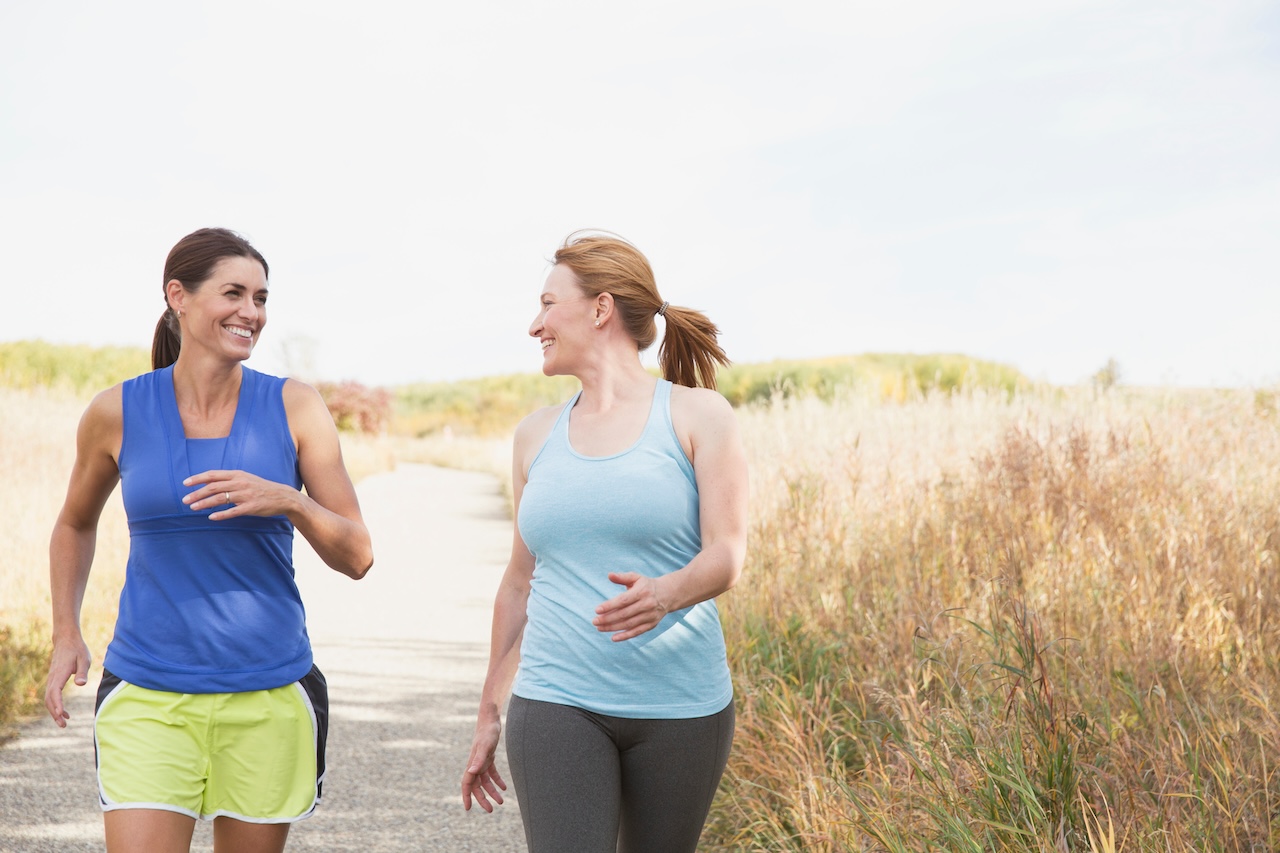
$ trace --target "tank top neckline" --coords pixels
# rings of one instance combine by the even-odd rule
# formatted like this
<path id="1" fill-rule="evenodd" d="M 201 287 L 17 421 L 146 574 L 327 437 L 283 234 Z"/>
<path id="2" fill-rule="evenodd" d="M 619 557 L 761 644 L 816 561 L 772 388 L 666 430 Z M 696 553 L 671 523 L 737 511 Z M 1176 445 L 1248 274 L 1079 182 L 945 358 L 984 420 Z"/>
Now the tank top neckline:
<path id="1" fill-rule="evenodd" d="M 633 443 L 624 449 L 615 453 L 604 455 L 590 455 L 581 453 L 573 447 L 569 430 L 571 413 L 583 393 L 580 389 L 566 404 L 557 423 L 557 429 L 562 436 L 565 448 L 573 457 L 587 462 L 608 461 L 628 455 L 642 445 L 653 427 L 654 421 L 658 414 L 663 392 L 672 384 L 667 380 L 659 378 L 655 385 L 649 411 L 642 431 Z"/>
<path id="2" fill-rule="evenodd" d="M 241 415 L 244 405 L 249 381 L 246 375 L 248 370 L 241 365 L 242 373 L 241 384 L 237 392 L 237 400 L 236 411 L 230 431 L 227 435 L 191 438 L 187 436 L 182 421 L 176 398 L 172 365 L 164 369 L 168 374 L 167 381 L 161 383 L 167 425 L 171 425 L 175 422 L 168 415 L 175 417 L 179 434 L 183 439 L 191 441 L 210 440 L 225 440 L 231 438 L 241 424 Z"/>
<path id="3" fill-rule="evenodd" d="M 188 453 L 188 441 L 198 441 L 202 439 L 187 439 L 177 402 L 172 373 L 172 365 L 162 369 L 167 373 L 156 383 L 159 387 L 165 438 L 172 464 L 170 470 L 174 479 L 174 492 L 180 496 L 186 488 L 180 484 L 185 477 L 199 472 L 192 469 Z M 248 424 L 251 418 L 254 398 L 250 387 L 254 381 L 251 369 L 242 366 L 242 376 L 235 413 L 230 431 L 226 436 L 216 437 L 210 440 L 224 442 L 218 470 L 228 470 L 240 467 Z"/>

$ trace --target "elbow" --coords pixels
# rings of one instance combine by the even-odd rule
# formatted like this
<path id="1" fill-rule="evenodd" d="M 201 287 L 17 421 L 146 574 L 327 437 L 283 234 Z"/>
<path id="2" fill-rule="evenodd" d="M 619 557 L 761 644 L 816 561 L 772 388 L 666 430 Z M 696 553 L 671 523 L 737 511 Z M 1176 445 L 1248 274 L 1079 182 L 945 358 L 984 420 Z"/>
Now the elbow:
<path id="1" fill-rule="evenodd" d="M 727 569 L 725 579 L 725 591 L 733 589 L 741 578 L 745 562 L 745 544 L 731 549 L 727 563 Z"/>
<path id="2" fill-rule="evenodd" d="M 370 541 L 366 538 L 344 561 L 342 565 L 336 565 L 332 567 L 354 580 L 361 580 L 373 566 L 374 558 Z"/>
<path id="3" fill-rule="evenodd" d="M 738 563 L 730 568 L 725 579 L 724 586 L 724 591 L 726 592 L 734 588 L 742 575 L 742 564 Z"/>
<path id="4" fill-rule="evenodd" d="M 354 580 L 359 580 L 365 577 L 373 565 L 373 556 L 371 552 L 368 552 L 362 560 L 353 562 L 351 569 L 345 573 Z"/>

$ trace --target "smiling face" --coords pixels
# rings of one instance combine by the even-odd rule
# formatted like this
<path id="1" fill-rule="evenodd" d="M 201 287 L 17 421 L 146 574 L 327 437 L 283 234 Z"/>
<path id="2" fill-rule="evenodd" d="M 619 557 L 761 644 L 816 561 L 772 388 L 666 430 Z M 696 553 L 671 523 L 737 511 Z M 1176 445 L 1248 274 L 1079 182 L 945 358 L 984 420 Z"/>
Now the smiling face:
<path id="1" fill-rule="evenodd" d="M 181 312 L 182 344 L 183 353 L 193 346 L 237 360 L 248 359 L 265 324 L 268 287 L 265 269 L 256 259 L 230 255 L 218 261 L 209 277 L 193 292 L 185 291 L 179 281 L 170 281 L 167 286 L 171 306 Z"/>
<path id="2" fill-rule="evenodd" d="M 586 351 L 594 326 L 593 318 L 595 310 L 593 302 L 582 289 L 574 273 L 567 266 L 557 265 L 550 272 L 540 298 L 541 307 L 529 330 L 531 336 L 539 339 L 543 353 L 543 373 L 549 376 L 575 373 L 575 365 Z"/>

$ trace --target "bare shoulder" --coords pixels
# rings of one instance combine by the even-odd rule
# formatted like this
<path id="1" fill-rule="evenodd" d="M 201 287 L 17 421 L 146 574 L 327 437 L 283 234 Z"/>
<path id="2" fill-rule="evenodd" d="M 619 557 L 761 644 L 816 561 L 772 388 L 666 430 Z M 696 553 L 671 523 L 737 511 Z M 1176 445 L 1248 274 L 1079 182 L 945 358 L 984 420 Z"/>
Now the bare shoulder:
<path id="1" fill-rule="evenodd" d="M 282 392 L 283 399 L 287 409 L 295 406 L 301 408 L 312 406 L 317 404 L 324 405 L 320 394 L 317 389 L 307 383 L 291 378 L 286 378 Z"/>
<path id="2" fill-rule="evenodd" d="M 522 480 L 527 478 L 529 468 L 549 436 L 563 405 L 555 405 L 541 408 L 527 415 L 517 426 L 513 442 L 513 475 Z"/>
<path id="3" fill-rule="evenodd" d="M 710 389 L 674 385 L 672 389 L 671 402 L 672 425 L 687 456 L 696 466 L 700 459 L 707 458 L 705 451 L 740 447 L 736 417 L 733 408 L 726 398 L 718 392 Z"/>
<path id="4" fill-rule="evenodd" d="M 725 424 L 735 421 L 733 408 L 726 398 L 717 391 L 711 389 L 672 385 L 671 406 L 674 421 L 687 423 L 691 428 L 701 424 Z"/>
<path id="5" fill-rule="evenodd" d="M 96 394 L 81 416 L 76 435 L 76 455 L 66 499 L 58 522 L 79 530 L 91 530 L 96 526 L 102 507 L 120 479 L 119 462 L 124 433 L 123 389 L 121 384 Z"/>
<path id="6" fill-rule="evenodd" d="M 288 378 L 283 385 L 282 396 L 287 415 L 291 423 L 296 421 L 302 425 L 322 416 L 328 417 L 328 408 L 318 390 L 312 386 L 299 380 Z"/>
<path id="7" fill-rule="evenodd" d="M 97 433 L 121 432 L 123 426 L 123 397 L 122 384 L 118 384 L 95 395 L 83 414 L 80 423 L 81 430 Z"/>
<path id="8" fill-rule="evenodd" d="M 85 412 L 85 417 L 123 419 L 123 383 L 119 383 L 100 392 L 94 396 Z"/>
<path id="9" fill-rule="evenodd" d="M 95 395 L 83 413 L 79 422 L 76 436 L 77 454 L 86 460 L 109 457 L 113 460 L 118 458 L 123 439 L 124 429 L 123 396 L 122 385 L 118 384 Z"/>
<path id="10" fill-rule="evenodd" d="M 287 421 L 296 446 L 301 452 L 304 448 L 331 447 L 337 440 L 337 429 L 326 404 L 317 389 L 307 383 L 290 378 L 285 381 L 282 392 Z"/>
<path id="11" fill-rule="evenodd" d="M 538 409 L 523 418 L 516 428 L 514 442 L 517 449 L 526 448 L 538 448 L 544 443 L 562 410 L 563 405 L 554 405 Z"/>

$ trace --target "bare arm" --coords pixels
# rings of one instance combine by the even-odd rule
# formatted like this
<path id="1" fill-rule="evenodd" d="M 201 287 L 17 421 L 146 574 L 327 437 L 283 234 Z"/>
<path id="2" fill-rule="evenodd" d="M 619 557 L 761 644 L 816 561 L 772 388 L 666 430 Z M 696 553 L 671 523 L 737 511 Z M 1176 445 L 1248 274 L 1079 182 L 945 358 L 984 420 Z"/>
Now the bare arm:
<path id="1" fill-rule="evenodd" d="M 117 460 L 123 430 L 122 396 L 120 386 L 96 396 L 82 417 L 77 432 L 77 450 L 64 505 L 54 526 L 50 542 L 50 574 L 53 634 L 53 647 L 45 693 L 45 706 L 56 724 L 64 728 L 69 717 L 63 703 L 63 691 L 68 680 L 74 675 L 76 685 L 85 685 L 91 656 L 81 632 L 80 613 L 95 551 L 97 526 L 104 506 L 119 479 Z"/>
<path id="2" fill-rule="evenodd" d="M 702 550 L 683 568 L 654 579 L 637 573 L 609 573 L 610 581 L 627 587 L 626 591 L 599 606 L 593 624 L 602 632 L 612 633 L 615 641 L 629 640 L 654 628 L 666 614 L 715 597 L 733 587 L 740 576 L 746 552 L 748 479 L 746 459 L 734 412 L 726 399 L 711 390 L 676 388 L 672 397 L 673 419 L 691 453 L 699 495 Z"/>
<path id="3" fill-rule="evenodd" d="M 194 511 L 224 505 L 229 494 L 233 508 L 210 514 L 212 522 L 244 515 L 285 515 L 328 566 L 355 579 L 363 577 L 374 563 L 370 537 L 362 517 L 356 494 L 344 464 L 337 430 L 319 392 L 304 383 L 289 379 L 284 385 L 284 400 L 290 428 L 296 441 L 300 471 L 305 492 L 240 471 L 209 470 L 188 478 L 184 484 L 195 488 L 183 499 Z"/>
<path id="4" fill-rule="evenodd" d="M 526 621 L 526 611 L 535 561 L 522 539 L 517 526 L 513 526 L 512 554 L 495 598 L 490 649 L 490 660 L 481 698 L 472 748 L 462 780 L 463 808 L 470 810 L 473 798 L 487 812 L 492 812 L 494 805 L 504 803 L 500 791 L 507 789 L 493 762 L 501 732 L 501 709 L 508 696 L 518 667 L 520 646 Z M 540 447 L 550 427 L 545 414 L 548 410 L 541 410 L 523 421 L 518 428 L 514 442 L 512 479 L 514 512 L 517 518 L 527 475 L 528 462 Z"/>

